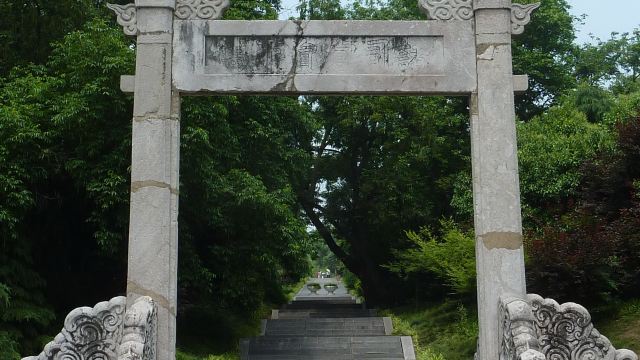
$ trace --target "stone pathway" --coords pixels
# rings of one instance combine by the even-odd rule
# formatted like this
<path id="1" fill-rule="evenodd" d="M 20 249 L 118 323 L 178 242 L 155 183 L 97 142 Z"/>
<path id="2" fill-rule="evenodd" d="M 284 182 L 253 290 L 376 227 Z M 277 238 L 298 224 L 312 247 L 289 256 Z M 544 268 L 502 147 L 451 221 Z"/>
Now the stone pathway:
<path id="1" fill-rule="evenodd" d="M 305 286 L 299 291 L 294 300 L 280 309 L 272 311 L 271 319 L 263 320 L 261 336 L 241 340 L 240 351 L 242 360 L 286 360 L 321 359 L 341 360 L 364 359 L 395 360 L 416 360 L 411 337 L 405 336 L 392 336 L 391 318 L 377 317 L 376 310 L 368 309 L 349 293 L 342 283 L 334 279 L 318 279 L 312 278 L 306 283 L 318 283 L 323 287 L 315 295 Z M 338 288 L 331 294 L 323 288 L 328 283 L 337 284 Z"/>

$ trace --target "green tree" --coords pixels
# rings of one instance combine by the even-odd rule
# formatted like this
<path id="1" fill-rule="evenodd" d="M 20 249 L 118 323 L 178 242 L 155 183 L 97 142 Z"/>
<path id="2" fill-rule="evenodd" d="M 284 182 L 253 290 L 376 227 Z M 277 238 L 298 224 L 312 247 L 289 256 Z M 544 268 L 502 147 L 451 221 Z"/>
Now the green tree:
<path id="1" fill-rule="evenodd" d="M 613 152 L 615 148 L 615 137 L 605 125 L 590 123 L 582 112 L 575 108 L 571 101 L 563 101 L 562 104 L 552 107 L 545 113 L 527 122 L 519 122 L 518 127 L 518 150 L 521 191 L 524 219 L 528 226 L 542 225 L 567 211 L 571 200 L 576 196 L 584 176 L 582 165 L 600 154 Z M 452 203 L 458 214 L 472 217 L 471 177 L 468 172 L 460 175 Z"/>
<path id="2" fill-rule="evenodd" d="M 306 149 L 314 160 L 308 175 L 299 182 L 299 198 L 307 216 L 331 249 L 350 271 L 359 277 L 367 302 L 378 303 L 389 301 L 389 284 L 396 280 L 382 266 L 392 258 L 391 250 L 407 243 L 403 235 L 404 229 L 416 229 L 425 224 L 437 224 L 437 219 L 450 212 L 447 199 L 452 194 L 454 175 L 466 166 L 465 150 L 468 146 L 467 121 L 464 116 L 457 116 L 450 102 L 443 98 L 359 97 L 306 99 L 311 103 L 319 126 L 316 138 Z"/>
<path id="3" fill-rule="evenodd" d="M 573 43 L 575 39 L 575 29 L 573 24 L 576 19 L 569 14 L 569 6 L 566 0 L 544 0 L 540 1 L 528 0 L 522 3 L 542 2 L 540 8 L 533 13 L 531 23 L 527 25 L 524 33 L 513 37 L 513 62 L 514 74 L 529 74 L 529 88 L 525 94 L 516 96 L 516 108 L 519 118 L 526 121 L 553 105 L 560 95 L 575 86 L 572 68 L 575 48 Z"/>

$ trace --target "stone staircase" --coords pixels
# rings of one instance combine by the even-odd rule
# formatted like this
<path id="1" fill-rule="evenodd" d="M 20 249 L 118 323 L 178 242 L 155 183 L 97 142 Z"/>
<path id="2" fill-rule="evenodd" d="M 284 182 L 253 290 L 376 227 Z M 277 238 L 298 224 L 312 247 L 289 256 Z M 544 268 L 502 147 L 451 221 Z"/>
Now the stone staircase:
<path id="1" fill-rule="evenodd" d="M 277 310 L 273 310 L 270 319 L 263 320 L 261 336 L 240 340 L 240 359 L 245 360 L 301 360 L 305 359 L 318 360 L 324 359 L 339 360 L 364 359 L 395 360 L 416 360 L 411 337 L 405 336 L 391 336 L 392 326 L 390 318 L 378 317 L 375 310 L 368 309 L 349 294 L 342 284 L 334 279 L 312 279 L 311 282 L 316 282 L 321 284 L 332 283 L 339 285 L 334 294 L 330 294 L 323 289 L 316 294 L 310 292 L 306 286 L 300 291 L 293 301 Z"/>

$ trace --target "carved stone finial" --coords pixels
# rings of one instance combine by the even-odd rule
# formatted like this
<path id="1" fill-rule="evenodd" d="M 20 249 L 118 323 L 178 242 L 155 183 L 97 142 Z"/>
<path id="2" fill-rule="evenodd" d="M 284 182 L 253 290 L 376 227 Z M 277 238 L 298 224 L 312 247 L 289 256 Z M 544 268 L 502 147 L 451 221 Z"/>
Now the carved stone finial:
<path id="1" fill-rule="evenodd" d="M 222 18 L 225 11 L 230 5 L 230 0 L 177 0 L 175 13 L 175 17 L 182 20 L 192 19 L 215 20 Z"/>
<path id="2" fill-rule="evenodd" d="M 419 0 L 419 6 L 423 13 L 427 15 L 430 20 L 468 20 L 472 19 L 474 15 L 472 3 L 472 0 Z"/>
<path id="3" fill-rule="evenodd" d="M 512 34 L 518 35 L 524 33 L 524 26 L 528 24 L 531 20 L 531 13 L 540 6 L 540 3 L 528 4 L 523 5 L 519 4 L 513 3 L 511 12 Z"/>
<path id="4" fill-rule="evenodd" d="M 107 7 L 116 13 L 117 19 L 118 24 L 122 26 L 125 34 L 128 35 L 137 35 L 136 12 L 136 7 L 133 3 L 125 5 L 112 4 L 108 3 Z"/>
<path id="5" fill-rule="evenodd" d="M 65 319 L 62 331 L 50 342 L 44 347 L 44 351 L 37 356 L 26 358 L 22 360 L 87 359 L 96 359 L 115 360 L 117 348 L 122 336 L 126 297 L 116 297 L 108 301 L 98 303 L 94 308 L 82 307 L 71 311 Z"/>
<path id="6" fill-rule="evenodd" d="M 124 329 L 121 343 L 118 350 L 118 360 L 155 360 L 157 325 L 157 307 L 154 301 L 150 297 L 144 296 L 137 299 L 133 305 L 127 311 L 124 320 Z"/>
<path id="7" fill-rule="evenodd" d="M 531 306 L 523 299 L 517 297 L 507 296 L 500 297 L 499 313 L 502 320 L 500 325 L 501 345 L 500 360 L 545 360 L 544 356 L 540 351 L 540 346 L 534 326 L 534 318 Z"/>

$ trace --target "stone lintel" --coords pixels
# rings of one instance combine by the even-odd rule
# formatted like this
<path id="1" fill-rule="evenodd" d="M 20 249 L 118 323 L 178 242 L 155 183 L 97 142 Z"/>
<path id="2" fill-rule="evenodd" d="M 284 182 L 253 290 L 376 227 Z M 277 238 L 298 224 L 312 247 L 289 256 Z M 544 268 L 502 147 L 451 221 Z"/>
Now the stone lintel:
<path id="1" fill-rule="evenodd" d="M 511 0 L 473 0 L 473 7 L 474 11 L 478 10 L 487 9 L 512 9 L 512 4 Z"/>
<path id="2" fill-rule="evenodd" d="M 136 9 L 137 8 L 168 8 L 174 10 L 176 5 L 176 0 L 135 0 Z"/>

